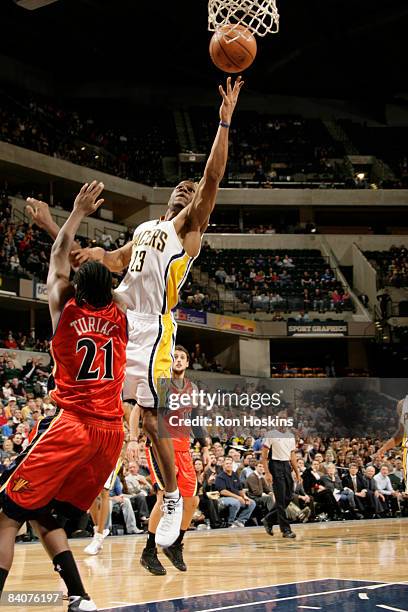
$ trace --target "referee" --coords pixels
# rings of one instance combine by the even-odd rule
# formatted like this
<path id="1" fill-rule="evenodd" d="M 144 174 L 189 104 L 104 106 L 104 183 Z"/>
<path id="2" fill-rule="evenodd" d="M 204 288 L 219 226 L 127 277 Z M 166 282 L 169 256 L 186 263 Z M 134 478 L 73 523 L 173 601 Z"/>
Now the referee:
<path id="1" fill-rule="evenodd" d="M 277 512 L 277 516 L 280 529 L 284 538 L 295 538 L 296 534 L 292 530 L 286 515 L 286 508 L 293 498 L 293 487 L 292 468 L 295 473 L 296 480 L 301 483 L 301 478 L 298 468 L 295 452 L 296 444 L 294 435 L 288 431 L 280 431 L 276 429 L 269 432 L 268 437 L 263 440 L 262 455 L 262 461 L 265 471 L 265 477 L 268 484 L 272 484 L 276 502 L 276 509 L 265 517 L 264 522 L 265 529 L 269 535 L 273 535 L 273 515 Z"/>

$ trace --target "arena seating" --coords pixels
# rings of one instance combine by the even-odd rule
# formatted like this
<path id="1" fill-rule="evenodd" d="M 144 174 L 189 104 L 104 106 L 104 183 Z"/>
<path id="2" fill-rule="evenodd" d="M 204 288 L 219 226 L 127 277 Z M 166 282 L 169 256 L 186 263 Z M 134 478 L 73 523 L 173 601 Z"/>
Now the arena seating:
<path id="1" fill-rule="evenodd" d="M 400 187 L 407 188 L 408 184 L 408 128 L 400 126 L 396 127 L 382 126 L 377 127 L 364 125 L 343 119 L 340 123 L 354 144 L 362 155 L 375 155 L 390 165 L 399 180 L 394 184 L 385 184 L 384 187 Z"/>
<path id="2" fill-rule="evenodd" d="M 390 285 L 397 287 L 404 287 L 408 286 L 408 251 L 404 246 L 398 247 L 396 246 L 387 251 L 365 251 L 364 255 L 376 269 L 379 275 L 380 284 L 383 286 Z"/>
<path id="3" fill-rule="evenodd" d="M 181 304 L 187 307 L 214 312 L 224 312 L 228 310 L 235 312 L 255 312 L 294 311 L 352 311 L 354 307 L 348 293 L 340 284 L 319 250 L 296 250 L 290 251 L 270 250 L 254 251 L 256 250 L 212 249 L 207 245 L 203 249 L 195 266 L 194 277 L 183 290 Z"/>
<path id="4" fill-rule="evenodd" d="M 152 185 L 166 185 L 167 181 L 163 169 L 163 157 L 175 158 L 183 150 L 172 109 L 167 107 L 153 108 L 149 106 L 126 108 L 117 106 L 107 108 L 99 101 L 97 106 L 82 102 L 62 107 L 61 102 L 43 98 L 27 98 L 26 93 L 2 93 L 0 108 L 0 140 L 122 177 Z M 321 120 L 303 118 L 299 116 L 283 116 L 238 110 L 231 130 L 229 163 L 223 185 L 235 186 L 270 187 L 357 188 L 349 169 L 344 163 L 345 149 L 333 139 Z M 344 125 L 352 139 L 361 144 L 362 153 L 377 155 L 389 162 L 399 179 L 394 184 L 383 187 L 404 187 L 408 180 L 408 158 L 404 128 L 365 128 L 351 123 Z M 191 120 L 190 146 L 198 153 L 208 154 L 217 128 L 217 113 L 210 107 L 192 107 L 186 112 Z M 197 179 L 203 170 L 200 166 L 196 171 Z"/>
<path id="5" fill-rule="evenodd" d="M 3 94 L 0 106 L 0 139 L 7 142 L 112 174 L 152 185 L 165 183 L 162 168 L 162 156 L 176 155 L 178 148 L 174 123 L 171 112 L 164 107 L 158 112 L 150 107 L 132 108 L 130 123 L 124 119 L 121 111 L 116 113 L 116 125 L 107 125 L 103 106 L 100 102 L 89 112 L 87 108 L 79 112 L 66 108 L 62 109 L 53 101 L 13 96 Z"/>
<path id="6" fill-rule="evenodd" d="M 340 163 L 335 164 L 330 160 L 343 158 L 344 150 L 331 137 L 321 121 L 292 116 L 278 116 L 238 110 L 231 131 L 230 154 L 228 166 L 228 179 L 260 182 L 309 182 L 318 181 L 329 184 L 344 181 L 347 175 Z M 209 150 L 217 124 L 216 117 L 212 109 L 194 107 L 189 110 L 199 150 L 205 152 Z"/>

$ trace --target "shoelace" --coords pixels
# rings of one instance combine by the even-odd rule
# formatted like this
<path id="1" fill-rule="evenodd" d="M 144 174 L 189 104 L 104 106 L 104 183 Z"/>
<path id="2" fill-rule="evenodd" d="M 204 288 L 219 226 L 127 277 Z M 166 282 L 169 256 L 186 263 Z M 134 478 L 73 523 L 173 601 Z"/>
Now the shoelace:
<path id="1" fill-rule="evenodd" d="M 160 508 L 163 514 L 162 520 L 165 528 L 172 522 L 172 516 L 175 512 L 176 506 L 178 500 L 171 498 L 164 498 L 162 506 Z"/>

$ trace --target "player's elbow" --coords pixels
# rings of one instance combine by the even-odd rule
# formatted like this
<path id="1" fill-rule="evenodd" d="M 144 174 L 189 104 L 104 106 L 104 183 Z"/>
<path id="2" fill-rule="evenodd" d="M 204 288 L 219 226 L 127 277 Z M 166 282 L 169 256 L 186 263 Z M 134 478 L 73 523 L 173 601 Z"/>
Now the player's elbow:
<path id="1" fill-rule="evenodd" d="M 206 169 L 204 173 L 204 180 L 209 184 L 213 184 L 218 187 L 218 186 L 222 180 L 224 175 L 224 170 L 221 171 L 216 168 L 211 167 Z"/>

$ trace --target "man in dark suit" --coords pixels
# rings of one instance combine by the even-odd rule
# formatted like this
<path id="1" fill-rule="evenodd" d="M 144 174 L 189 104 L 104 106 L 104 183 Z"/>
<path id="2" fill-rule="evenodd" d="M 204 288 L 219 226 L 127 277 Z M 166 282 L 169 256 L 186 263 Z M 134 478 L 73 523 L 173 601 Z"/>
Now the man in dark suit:
<path id="1" fill-rule="evenodd" d="M 363 513 L 369 509 L 371 509 L 372 504 L 370 503 L 369 496 L 367 496 L 367 481 L 363 474 L 358 471 L 358 467 L 356 463 L 349 463 L 349 471 L 342 479 L 342 483 L 343 487 L 347 487 L 353 491 L 355 495 L 355 502 L 359 512 Z"/>

